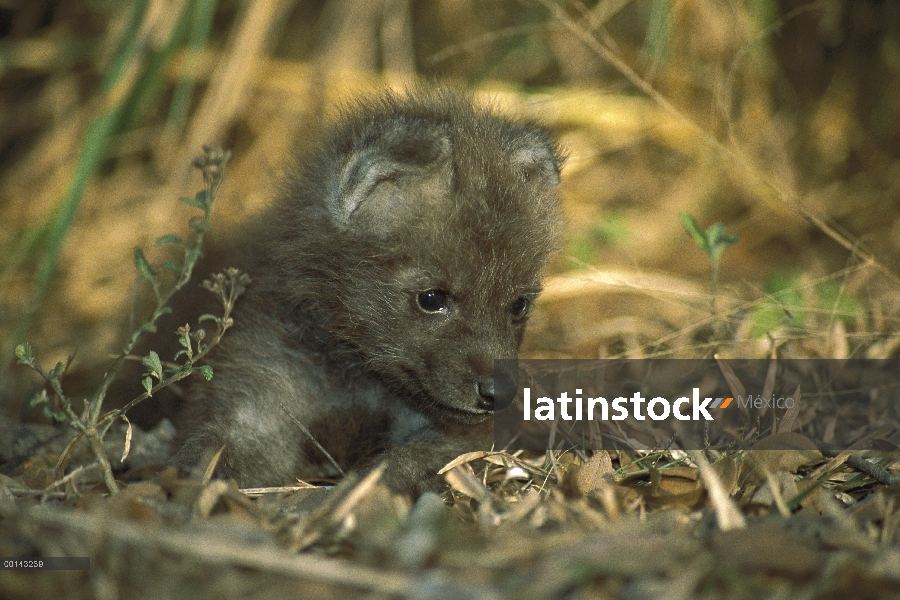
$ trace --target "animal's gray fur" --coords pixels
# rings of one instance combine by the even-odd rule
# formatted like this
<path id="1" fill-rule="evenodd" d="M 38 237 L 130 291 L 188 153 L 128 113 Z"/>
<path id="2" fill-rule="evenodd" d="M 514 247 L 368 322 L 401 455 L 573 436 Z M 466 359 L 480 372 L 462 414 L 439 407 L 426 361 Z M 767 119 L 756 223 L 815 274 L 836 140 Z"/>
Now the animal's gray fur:
<path id="1" fill-rule="evenodd" d="M 528 315 L 514 316 L 519 297 L 532 303 L 540 291 L 540 272 L 552 250 L 559 218 L 556 191 L 562 157 L 548 134 L 535 124 L 501 117 L 446 89 L 405 95 L 388 94 L 360 102 L 343 112 L 317 151 L 299 163 L 282 196 L 263 219 L 242 254 L 253 257 L 248 270 L 255 281 L 237 306 L 234 326 L 214 355 L 215 376 L 209 384 L 197 385 L 188 412 L 189 433 L 173 462 L 183 468 L 197 465 L 225 445 L 217 470 L 245 486 L 278 485 L 300 478 L 334 475 L 327 461 L 279 405 L 283 404 L 345 469 L 366 469 L 387 459 L 386 481 L 396 490 L 414 493 L 440 485 L 435 471 L 461 452 L 491 445 L 491 412 L 487 409 L 494 359 L 515 356 Z M 419 294 L 429 289 L 450 292 L 445 309 L 429 313 L 417 306 Z"/>

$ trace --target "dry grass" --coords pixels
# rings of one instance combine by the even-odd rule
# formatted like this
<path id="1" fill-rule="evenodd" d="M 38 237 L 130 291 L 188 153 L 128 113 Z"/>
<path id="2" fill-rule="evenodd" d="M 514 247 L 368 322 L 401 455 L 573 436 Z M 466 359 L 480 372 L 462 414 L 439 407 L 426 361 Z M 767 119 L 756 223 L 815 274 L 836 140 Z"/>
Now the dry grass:
<path id="1" fill-rule="evenodd" d="M 0 555 L 91 555 L 91 572 L 0 572 L 5 597 L 251 597 L 306 596 L 443 597 L 890 598 L 900 586 L 900 505 L 897 442 L 889 431 L 881 454 L 784 451 L 754 458 L 698 453 L 604 451 L 533 456 L 496 453 L 467 455 L 448 471 L 444 502 L 427 495 L 416 504 L 391 496 L 374 477 L 322 488 L 246 494 L 223 482 L 179 481 L 157 467 L 172 444 L 170 429 L 134 433 L 130 463 L 120 464 L 126 430 L 111 431 L 106 444 L 123 491 L 106 497 L 88 451 L 77 450 L 63 479 L 53 469 L 70 436 L 59 429 L 17 425 L 37 384 L 11 362 L 13 346 L 27 338 L 45 365 L 78 353 L 65 384 L 75 398 L 94 386 L 124 339 L 134 301 L 133 251 L 188 221 L 176 199 L 197 187 L 187 168 L 200 143 L 218 141 L 234 154 L 211 232 L 224 238 L 268 202 L 291 147 L 314 139 L 315 125 L 335 104 L 361 93 L 432 77 L 454 79 L 509 113 L 536 116 L 554 129 L 569 154 L 562 185 L 568 227 L 523 351 L 528 357 L 682 357 L 897 358 L 900 347 L 897 199 L 900 195 L 900 28 L 894 4 L 605 0 L 584 6 L 574 2 L 371 2 L 381 19 L 353 18 L 343 2 L 222 4 L 205 0 L 155 1 L 122 4 L 15 2 L 0 5 L 6 36 L 0 43 L 0 399 L 12 420 L 0 428 L 0 449 L 18 460 L 0 475 Z M 714 308 L 709 295 L 710 263 L 680 225 L 681 211 L 741 236 L 724 254 Z"/>

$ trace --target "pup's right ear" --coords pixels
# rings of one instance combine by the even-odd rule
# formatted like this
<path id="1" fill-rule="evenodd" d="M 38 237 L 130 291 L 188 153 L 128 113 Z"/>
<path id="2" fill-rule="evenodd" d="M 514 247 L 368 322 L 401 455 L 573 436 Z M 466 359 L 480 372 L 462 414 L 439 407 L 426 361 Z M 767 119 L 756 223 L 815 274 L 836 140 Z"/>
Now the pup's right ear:
<path id="1" fill-rule="evenodd" d="M 560 184 L 560 167 L 563 159 L 545 131 L 536 129 L 525 135 L 521 135 L 517 140 L 517 146 L 511 150 L 510 160 L 516 172 L 522 179 L 535 185 L 541 182 L 547 185 L 554 186 Z"/>
<path id="2" fill-rule="evenodd" d="M 433 167 L 448 161 L 451 151 L 451 141 L 442 124 L 431 121 L 396 118 L 378 125 L 378 135 L 359 140 L 347 155 L 338 179 L 329 191 L 327 206 L 334 221 L 343 228 L 349 227 L 355 212 L 365 203 L 385 204 L 385 206 L 372 206 L 369 214 L 381 214 L 385 216 L 390 212 L 390 195 L 372 193 L 384 182 L 398 182 L 405 178 L 414 178 L 431 172 Z"/>

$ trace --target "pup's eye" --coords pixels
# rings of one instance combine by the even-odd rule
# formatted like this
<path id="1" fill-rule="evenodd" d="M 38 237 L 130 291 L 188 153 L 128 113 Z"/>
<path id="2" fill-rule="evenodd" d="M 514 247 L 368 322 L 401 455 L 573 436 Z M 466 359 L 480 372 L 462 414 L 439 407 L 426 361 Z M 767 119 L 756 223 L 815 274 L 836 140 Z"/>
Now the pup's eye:
<path id="1" fill-rule="evenodd" d="M 431 313 L 435 313 L 447 310 L 448 293 L 442 290 L 433 289 L 418 293 L 417 300 L 418 305 L 423 312 Z"/>
<path id="2" fill-rule="evenodd" d="M 510 310 L 511 314 L 515 317 L 521 317 L 525 315 L 528 311 L 530 304 L 529 300 L 524 297 L 518 297 L 510 306 Z"/>

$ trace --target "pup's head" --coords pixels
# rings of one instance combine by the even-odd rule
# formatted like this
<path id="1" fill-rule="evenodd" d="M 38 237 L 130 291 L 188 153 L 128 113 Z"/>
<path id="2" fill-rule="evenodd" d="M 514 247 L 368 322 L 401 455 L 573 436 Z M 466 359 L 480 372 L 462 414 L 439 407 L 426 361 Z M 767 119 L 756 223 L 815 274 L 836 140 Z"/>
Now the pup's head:
<path id="1" fill-rule="evenodd" d="M 435 416 L 451 423 L 474 424 L 490 416 L 494 408 L 493 359 L 515 357 L 532 305 L 540 291 L 540 273 L 553 248 L 559 216 L 556 192 L 561 156 L 545 131 L 531 124 L 496 116 L 447 91 L 408 97 L 387 96 L 355 106 L 332 131 L 321 152 L 309 159 L 279 212 L 279 234 L 274 248 L 282 285 L 294 303 L 313 309 L 337 338 L 354 347 L 369 369 Z"/>

